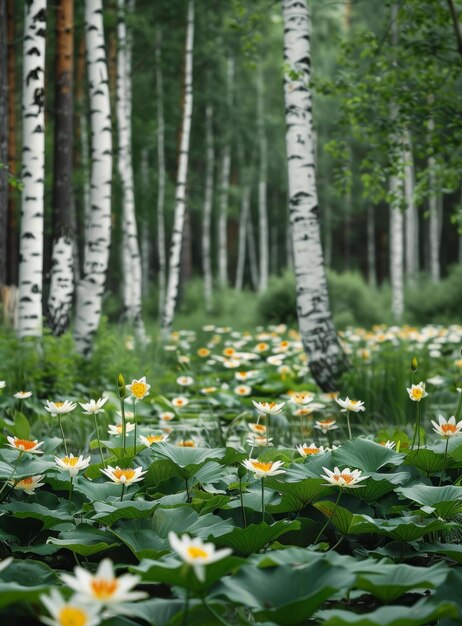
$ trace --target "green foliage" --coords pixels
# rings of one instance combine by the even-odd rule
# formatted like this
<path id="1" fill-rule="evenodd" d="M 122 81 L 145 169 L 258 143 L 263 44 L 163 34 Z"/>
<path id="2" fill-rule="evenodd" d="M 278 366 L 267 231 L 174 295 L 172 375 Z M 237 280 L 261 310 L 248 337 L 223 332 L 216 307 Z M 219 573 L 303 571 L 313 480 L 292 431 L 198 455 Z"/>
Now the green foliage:
<path id="1" fill-rule="evenodd" d="M 417 324 L 424 324 L 436 321 L 443 324 L 460 323 L 460 315 L 462 308 L 462 265 L 452 267 L 447 277 L 436 283 L 431 282 L 428 278 L 422 276 L 416 286 L 412 288 L 408 288 L 406 294 L 406 307 L 407 313 L 411 322 Z"/>

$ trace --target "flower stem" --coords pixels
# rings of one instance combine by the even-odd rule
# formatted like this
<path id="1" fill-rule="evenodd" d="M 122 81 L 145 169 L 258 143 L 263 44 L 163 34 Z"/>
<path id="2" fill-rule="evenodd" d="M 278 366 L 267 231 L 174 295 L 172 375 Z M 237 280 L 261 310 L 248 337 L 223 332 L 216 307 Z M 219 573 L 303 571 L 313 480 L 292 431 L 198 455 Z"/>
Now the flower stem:
<path id="1" fill-rule="evenodd" d="M 301 440 L 301 444 L 302 446 L 304 441 L 303 424 L 303 417 L 301 413 L 300 416 L 300 432 Z"/>
<path id="2" fill-rule="evenodd" d="M 243 522 L 244 528 L 247 528 L 246 514 L 243 499 L 242 484 L 242 480 L 243 479 L 239 478 L 239 483 L 240 499 Z"/>
<path id="3" fill-rule="evenodd" d="M 20 460 L 22 457 L 24 453 L 24 451 L 20 451 L 18 456 L 14 464 L 12 471 L 8 477 L 6 479 L 0 491 L 0 495 L 2 494 L 9 482 L 13 477 L 15 473 Z"/>
<path id="4" fill-rule="evenodd" d="M 133 398 L 133 407 L 134 427 L 135 425 L 134 434 L 134 445 L 133 454 L 134 458 L 136 456 L 137 436 L 137 429 L 136 410 L 136 400 L 137 399 Z"/>
<path id="5" fill-rule="evenodd" d="M 61 416 L 62 415 L 58 414 L 59 427 L 60 427 L 62 438 L 65 450 L 65 451 L 66 456 L 70 456 L 68 454 L 68 450 L 66 440 L 63 429 L 62 424 Z"/>
<path id="6" fill-rule="evenodd" d="M 125 484 L 123 482 L 122 484 L 122 488 L 120 500 L 122 502 L 123 500 L 125 488 Z"/>
<path id="7" fill-rule="evenodd" d="M 316 544 L 324 532 L 327 527 L 330 520 L 334 515 L 336 510 L 339 503 L 340 497 L 342 492 L 340 488 L 339 491 L 335 504 L 335 505 L 330 516 L 327 519 L 325 523 L 320 531 L 317 536 L 314 542 L 312 543 Z"/>
<path id="8" fill-rule="evenodd" d="M 68 506 L 68 510 L 69 516 L 71 513 L 72 498 L 73 490 L 73 477 L 74 476 L 70 475 L 70 484 L 69 495 Z"/>
<path id="9" fill-rule="evenodd" d="M 184 609 L 183 616 L 182 626 L 186 626 L 188 625 L 189 617 L 189 608 L 190 592 L 187 588 L 186 592 Z"/>
<path id="10" fill-rule="evenodd" d="M 349 438 L 351 441 L 352 437 L 351 428 L 350 424 L 349 413 L 351 412 L 347 411 L 347 423 L 349 435 Z"/>
<path id="11" fill-rule="evenodd" d="M 230 626 L 228 622 L 223 619 L 206 601 L 205 597 L 202 597 L 202 602 L 206 608 L 215 618 L 218 622 L 224 626 Z"/>
<path id="12" fill-rule="evenodd" d="M 411 445 L 411 451 L 414 447 L 417 438 L 417 448 L 419 451 L 420 447 L 420 404 L 418 400 L 416 403 L 416 423 L 415 425 L 413 439 Z"/>
<path id="13" fill-rule="evenodd" d="M 124 400 L 122 397 L 120 401 L 121 405 L 122 427 L 122 444 L 124 455 L 126 451 L 126 426 L 125 409 Z"/>
<path id="14" fill-rule="evenodd" d="M 447 455 L 448 449 L 449 437 L 446 437 L 446 442 L 444 455 L 443 460 L 443 465 L 440 477 L 438 486 L 441 486 L 443 478 L 445 474 L 446 469 Z"/>
<path id="15" fill-rule="evenodd" d="M 265 518 L 265 501 L 264 482 L 264 477 L 262 477 L 261 480 L 262 501 L 262 522 L 264 522 Z"/>
<path id="16" fill-rule="evenodd" d="M 105 469 L 106 465 L 103 454 L 101 442 L 99 434 L 99 431 L 96 414 L 94 414 L 95 427 L 100 453 L 102 463 Z"/>
<path id="17" fill-rule="evenodd" d="M 189 484 L 187 476 L 185 479 L 185 483 L 187 496 L 187 502 L 189 503 L 191 502 L 191 498 L 189 488 Z"/>

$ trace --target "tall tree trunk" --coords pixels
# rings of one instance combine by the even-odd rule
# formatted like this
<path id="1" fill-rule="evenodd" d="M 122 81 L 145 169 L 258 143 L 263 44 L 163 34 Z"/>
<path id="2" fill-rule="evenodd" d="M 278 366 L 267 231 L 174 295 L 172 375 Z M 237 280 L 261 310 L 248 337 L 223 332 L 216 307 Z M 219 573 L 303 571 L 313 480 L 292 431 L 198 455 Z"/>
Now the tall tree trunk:
<path id="1" fill-rule="evenodd" d="M 330 203 L 327 200 L 324 215 L 325 215 L 324 228 L 324 252 L 326 268 L 331 268 L 332 264 L 332 211 Z"/>
<path id="2" fill-rule="evenodd" d="M 233 98 L 234 74 L 234 60 L 233 56 L 229 56 L 227 62 L 227 83 L 226 87 L 227 109 L 227 122 L 225 142 L 222 155 L 222 159 L 220 183 L 220 197 L 219 208 L 218 231 L 218 273 L 220 286 L 225 288 L 228 284 L 228 251 L 227 230 L 228 208 L 231 165 L 231 153 L 230 134 L 231 114 Z"/>
<path id="3" fill-rule="evenodd" d="M 184 87 L 185 95 L 182 125 L 180 154 L 177 177 L 175 201 L 174 220 L 169 262 L 169 272 L 165 304 L 162 321 L 162 330 L 164 338 L 168 336 L 171 330 L 178 294 L 180 261 L 181 257 L 181 248 L 184 225 L 186 190 L 188 168 L 189 146 L 193 99 L 193 85 L 192 81 L 193 63 L 194 11 L 194 0 L 189 0 L 188 5 L 185 62 L 185 82 Z"/>
<path id="4" fill-rule="evenodd" d="M 86 49 L 85 40 L 85 36 L 81 37 L 77 61 L 76 78 L 77 83 L 76 96 L 78 111 L 79 127 L 80 149 L 80 167 L 82 172 L 83 186 L 83 206 L 84 242 L 88 241 L 91 216 L 90 193 L 90 165 L 89 146 L 88 129 L 87 110 L 85 102 L 85 53 Z"/>
<path id="5" fill-rule="evenodd" d="M 118 39 L 119 45 L 117 53 L 117 103 L 116 107 L 118 136 L 118 156 L 117 161 L 119 177 L 122 189 L 122 210 L 123 235 L 122 239 L 123 299 L 125 317 L 134 327 L 137 338 L 141 344 L 146 343 L 147 339 L 142 314 L 142 273 L 136 219 L 133 174 L 131 135 L 131 37 L 127 32 L 125 17 L 125 0 L 118 0 Z M 134 11 L 133 3 L 129 2 L 127 6 L 129 11 Z"/>
<path id="6" fill-rule="evenodd" d="M 22 179 L 24 186 L 21 198 L 20 258 L 19 271 L 19 311 L 17 333 L 20 338 L 29 336 L 42 337 L 42 306 L 43 260 L 45 136 L 44 130 L 45 118 L 44 114 L 45 98 L 44 94 L 46 25 L 46 0 L 33 0 L 25 4 L 23 71 L 23 103 L 22 108 L 23 118 Z"/>
<path id="7" fill-rule="evenodd" d="M 336 391 L 339 377 L 345 371 L 347 364 L 335 331 L 330 310 L 320 233 L 318 204 L 314 162 L 312 109 L 311 93 L 309 88 L 311 63 L 310 46 L 310 18 L 306 0 L 283 0 L 284 30 L 284 59 L 287 70 L 284 77 L 285 112 L 287 129 L 286 138 L 289 186 L 289 212 L 292 229 L 294 260 L 297 294 L 297 308 L 300 333 L 311 373 L 319 386 L 325 391 Z"/>
<path id="8" fill-rule="evenodd" d="M 399 175 L 395 174 L 390 177 L 390 191 L 392 198 L 390 209 L 390 245 L 389 249 L 390 267 L 390 273 L 392 297 L 392 311 L 393 317 L 396 322 L 400 322 L 404 309 L 404 283 L 403 278 L 404 274 L 403 261 L 403 229 L 404 219 L 402 209 L 401 210 L 403 193 L 402 184 Z"/>
<path id="9" fill-rule="evenodd" d="M 213 107 L 207 103 L 206 110 L 206 155 L 205 178 L 205 193 L 203 210 L 202 231 L 202 263 L 204 282 L 204 295 L 206 311 L 211 312 L 212 307 L 213 285 L 212 269 L 211 246 L 211 223 L 213 203 L 214 180 L 215 158 L 213 127 Z"/>
<path id="10" fill-rule="evenodd" d="M 269 242 L 268 221 L 267 198 L 267 171 L 268 167 L 267 142 L 265 133 L 264 116 L 264 96 L 263 73 L 260 64 L 257 74 L 257 129 L 259 149 L 259 173 L 258 196 L 259 232 L 260 281 L 259 282 L 259 291 L 263 291 L 267 289 L 268 284 L 269 266 Z"/>
<path id="11" fill-rule="evenodd" d="M 248 234 L 248 229 L 250 214 L 251 186 L 250 181 L 250 174 L 252 169 L 249 163 L 246 163 L 242 141 L 238 143 L 238 151 L 240 178 L 241 198 L 241 203 L 239 220 L 238 243 L 238 252 L 236 273 L 235 286 L 235 290 L 242 290 L 244 281 L 244 275 L 246 252 L 246 241 Z"/>
<path id="12" fill-rule="evenodd" d="M 142 223 L 141 246 L 142 287 L 142 294 L 145 298 L 148 294 L 150 281 L 149 282 L 150 269 L 151 247 L 149 220 L 149 213 L 147 208 L 149 205 L 149 162 L 148 149 L 143 146 L 141 153 L 141 163 L 140 167 L 142 195 L 144 200 Z"/>
<path id="13" fill-rule="evenodd" d="M 433 154 L 433 148 L 431 148 L 431 155 L 428 159 L 429 193 L 428 197 L 429 215 L 429 236 L 430 258 L 430 277 L 433 282 L 439 282 L 440 278 L 440 226 L 439 219 L 437 185 L 436 160 Z M 431 143 L 434 130 L 434 122 L 433 117 L 430 117 L 428 124 L 429 139 Z M 431 95 L 428 100 L 430 104 L 434 101 Z"/>
<path id="14" fill-rule="evenodd" d="M 163 314 L 165 304 L 166 278 L 167 265 L 166 254 L 165 222 L 164 217 L 166 169 L 165 162 L 165 134 L 164 111 L 164 102 L 162 60 L 161 54 L 162 44 L 162 34 L 160 28 L 156 26 L 156 51 L 155 55 L 156 63 L 156 85 L 157 107 L 157 142 L 158 164 L 158 186 L 157 209 L 157 248 L 159 271 L 159 278 L 158 282 L 159 288 L 159 316 Z"/>
<path id="15" fill-rule="evenodd" d="M 7 0 L 0 0 L 0 284 L 6 284 L 7 253 L 8 199 L 8 178 L 7 174 L 8 156 L 8 85 L 7 64 L 8 50 L 7 27 Z"/>
<path id="16" fill-rule="evenodd" d="M 251 206 L 249 206 L 248 220 L 247 225 L 247 244 L 249 255 L 250 275 L 253 289 L 257 292 L 259 285 L 259 273 L 256 244 L 255 236 L 252 217 L 251 210 Z"/>
<path id="17" fill-rule="evenodd" d="M 419 237 L 418 230 L 418 221 L 417 210 L 414 199 L 414 165 L 412 149 L 412 142 L 410 133 L 407 129 L 403 135 L 404 183 L 404 189 L 406 209 L 405 216 L 405 239 L 406 243 L 405 250 L 405 257 L 406 277 L 409 284 L 413 283 L 419 269 L 418 256 L 419 251 L 418 246 Z"/>
<path id="18" fill-rule="evenodd" d="M 108 264 L 111 230 L 112 143 L 111 119 L 102 12 L 102 0 L 85 0 L 85 22 L 91 130 L 91 173 L 90 196 L 91 213 L 87 239 L 85 245 L 82 277 L 77 288 L 76 314 L 74 337 L 77 351 L 83 355 L 90 355 L 93 337 L 99 325 Z"/>
<path id="19" fill-rule="evenodd" d="M 74 289 L 74 228 L 72 212 L 73 204 L 73 71 L 74 11 L 73 0 L 59 0 L 56 15 L 56 38 L 55 61 L 56 66 L 55 103 L 53 201 L 53 235 L 50 288 L 48 303 L 48 321 L 54 335 L 58 336 L 65 332 L 69 326 Z"/>
<path id="20" fill-rule="evenodd" d="M 15 102 L 16 84 L 15 86 L 16 79 L 15 30 L 14 7 L 14 0 L 7 0 L 7 32 L 8 52 L 7 65 L 8 87 L 8 157 L 7 161 L 10 174 L 14 176 L 17 170 L 16 127 L 16 109 Z M 7 283 L 11 285 L 18 285 L 18 239 L 16 199 L 14 194 L 8 193 L 8 227 L 7 250 Z"/>
<path id="21" fill-rule="evenodd" d="M 368 284 L 373 288 L 377 287 L 377 276 L 376 257 L 375 234 L 375 212 L 374 207 L 370 204 L 368 204 L 367 211 L 367 256 L 368 278 Z"/>

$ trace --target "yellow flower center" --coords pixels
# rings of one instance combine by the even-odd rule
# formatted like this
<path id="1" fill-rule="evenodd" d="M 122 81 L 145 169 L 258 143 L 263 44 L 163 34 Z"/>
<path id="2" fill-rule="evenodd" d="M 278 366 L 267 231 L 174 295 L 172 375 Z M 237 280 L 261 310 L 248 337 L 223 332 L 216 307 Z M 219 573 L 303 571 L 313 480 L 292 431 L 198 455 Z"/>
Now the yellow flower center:
<path id="1" fill-rule="evenodd" d="M 163 441 L 164 437 L 164 435 L 150 435 L 146 437 L 146 438 L 150 444 Z"/>
<path id="2" fill-rule="evenodd" d="M 123 477 L 125 477 L 126 481 L 130 481 L 135 475 L 135 470 L 131 469 L 122 469 L 118 468 L 113 472 L 113 476 L 119 480 Z"/>
<path id="3" fill-rule="evenodd" d="M 333 477 L 338 483 L 340 479 L 343 479 L 346 484 L 350 484 L 353 480 L 353 476 L 351 474 L 347 474 L 343 473 L 339 475 L 334 475 Z"/>
<path id="4" fill-rule="evenodd" d="M 354 406 L 359 403 L 358 402 L 357 400 L 356 400 L 350 400 L 350 404 Z"/>
<path id="5" fill-rule="evenodd" d="M 320 448 L 314 447 L 315 448 L 307 447 L 303 447 L 303 450 L 306 455 L 315 454 L 319 453 L 320 452 Z"/>
<path id="6" fill-rule="evenodd" d="M 412 389 L 411 394 L 414 399 L 419 400 L 422 398 L 424 391 L 423 389 L 419 387 L 416 387 Z"/>
<path id="7" fill-rule="evenodd" d="M 32 449 L 36 447 L 37 443 L 34 441 L 27 440 L 23 439 L 19 439 L 15 438 L 14 440 L 14 444 L 18 449 L 27 451 Z"/>
<path id="8" fill-rule="evenodd" d="M 139 399 L 143 398 L 146 393 L 147 389 L 147 385 L 144 383 L 139 381 L 135 381 L 131 386 L 131 393 L 138 399 Z"/>
<path id="9" fill-rule="evenodd" d="M 206 348 L 200 348 L 198 351 L 198 355 L 201 357 L 205 357 L 209 355 L 210 354 L 210 350 Z"/>
<path id="10" fill-rule="evenodd" d="M 87 614 L 81 609 L 76 607 L 68 606 L 64 606 L 60 611 L 58 615 L 58 623 L 62 626 L 85 626 L 88 622 Z"/>
<path id="11" fill-rule="evenodd" d="M 15 486 L 20 488 L 23 487 L 29 487 L 33 482 L 33 478 L 31 477 L 27 477 L 17 482 Z"/>
<path id="12" fill-rule="evenodd" d="M 235 350 L 234 348 L 226 348 L 223 352 L 224 355 L 226 356 L 230 356 L 234 355 L 236 351 Z"/>
<path id="13" fill-rule="evenodd" d="M 256 470 L 260 470 L 261 471 L 266 472 L 270 471 L 274 463 L 270 462 L 266 462 L 252 461 L 252 465 Z"/>
<path id="14" fill-rule="evenodd" d="M 177 446 L 182 447 L 195 447 L 196 445 L 194 441 L 192 440 L 186 440 L 184 441 L 179 441 L 177 444 Z"/>
<path id="15" fill-rule="evenodd" d="M 175 401 L 175 405 L 179 407 L 183 405 L 184 404 L 184 400 L 180 399 L 178 399 Z"/>
<path id="16" fill-rule="evenodd" d="M 264 433 L 266 432 L 266 426 L 259 424 L 253 424 L 251 429 L 257 432 Z"/>
<path id="17" fill-rule="evenodd" d="M 193 546 L 189 546 L 187 549 L 188 556 L 189 556 L 193 559 L 201 558 L 205 558 L 209 556 L 207 552 L 202 548 Z"/>
<path id="18" fill-rule="evenodd" d="M 455 424 L 447 423 L 442 425 L 441 426 L 441 430 L 445 433 L 453 433 L 457 431 L 457 428 Z"/>
<path id="19" fill-rule="evenodd" d="M 68 456 L 64 457 L 60 460 L 65 464 L 71 466 L 75 466 L 79 460 L 79 458 L 77 457 L 66 457 Z"/>
<path id="20" fill-rule="evenodd" d="M 109 599 L 113 596 L 117 589 L 118 585 L 117 579 L 93 579 L 90 584 L 91 590 L 94 597 L 99 600 L 104 600 Z"/>
<path id="21" fill-rule="evenodd" d="M 327 420 L 322 420 L 318 422 L 320 425 L 324 426 L 328 426 L 332 425 L 335 421 L 336 420 L 332 420 L 326 419 Z"/>
<path id="22" fill-rule="evenodd" d="M 57 408 L 62 408 L 60 407 L 64 406 L 64 402 L 53 402 L 54 406 Z"/>

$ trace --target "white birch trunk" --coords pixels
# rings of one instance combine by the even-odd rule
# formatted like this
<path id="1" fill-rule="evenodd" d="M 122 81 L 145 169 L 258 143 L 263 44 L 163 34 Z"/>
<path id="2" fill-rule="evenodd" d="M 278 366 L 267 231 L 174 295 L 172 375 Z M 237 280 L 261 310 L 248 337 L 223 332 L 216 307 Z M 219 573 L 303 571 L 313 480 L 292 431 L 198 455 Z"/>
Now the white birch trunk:
<path id="1" fill-rule="evenodd" d="M 392 175 L 390 178 L 390 191 L 392 198 L 390 208 L 390 244 L 389 248 L 390 268 L 390 277 L 392 296 L 392 313 L 393 317 L 396 322 L 400 322 L 404 309 L 404 263 L 403 236 L 404 216 L 401 208 L 403 195 L 403 190 L 402 183 L 398 175 Z"/>
<path id="2" fill-rule="evenodd" d="M 417 209 L 415 205 L 414 196 L 414 165 L 412 149 L 412 142 L 410 133 L 406 130 L 403 136 L 404 182 L 404 189 L 406 209 L 405 216 L 405 260 L 406 276 L 409 283 L 412 284 L 415 278 L 419 268 L 418 259 L 418 244 L 419 238 Z"/>
<path id="3" fill-rule="evenodd" d="M 165 222 L 164 217 L 165 193 L 166 168 L 165 165 L 165 134 L 164 111 L 163 77 L 162 68 L 161 49 L 162 41 L 160 28 L 156 27 L 156 85 L 157 107 L 157 142 L 158 164 L 158 187 L 157 210 L 157 248 L 159 271 L 159 278 L 158 282 L 159 288 L 159 316 L 163 314 L 165 302 L 166 280 L 166 269 L 167 265 L 166 254 Z"/>
<path id="4" fill-rule="evenodd" d="M 145 298 L 148 295 L 149 285 L 149 263 L 151 256 L 151 252 L 149 226 L 148 202 L 149 190 L 149 164 L 148 149 L 144 147 L 141 153 L 141 162 L 140 169 L 142 194 L 144 199 L 141 242 L 141 256 L 142 278 L 142 293 Z"/>
<path id="5" fill-rule="evenodd" d="M 227 111 L 228 117 L 225 144 L 223 150 L 220 183 L 220 195 L 219 208 L 218 231 L 218 273 L 220 286 L 225 288 L 228 284 L 228 271 L 227 228 L 230 175 L 231 169 L 230 120 L 233 98 L 234 70 L 234 59 L 231 55 L 227 61 Z"/>
<path id="6" fill-rule="evenodd" d="M 376 253 L 375 244 L 375 216 L 374 207 L 370 204 L 368 204 L 367 211 L 367 250 L 368 272 L 368 284 L 373 288 L 377 287 Z"/>
<path id="7" fill-rule="evenodd" d="M 238 253 L 236 274 L 235 289 L 238 290 L 242 290 L 243 286 L 246 252 L 246 242 L 250 213 L 250 209 L 251 187 L 249 181 L 245 180 L 242 190 L 241 204 L 239 221 L 238 244 Z M 255 283 L 258 283 L 258 277 L 254 275 Z"/>
<path id="8" fill-rule="evenodd" d="M 429 193 L 428 197 L 429 215 L 429 236 L 430 258 L 430 277 L 433 282 L 439 282 L 440 278 L 440 224 L 438 206 L 438 197 L 436 189 L 437 185 L 436 164 L 436 159 L 431 155 L 428 159 Z M 434 131 L 434 121 L 431 116 L 428 123 L 429 138 L 432 139 L 432 135 Z M 432 102 L 434 98 L 430 97 L 428 101 Z"/>
<path id="9" fill-rule="evenodd" d="M 85 0 L 85 23 L 91 130 L 91 164 L 90 197 L 91 214 L 88 229 L 88 237 L 85 243 L 82 277 L 77 288 L 76 315 L 74 331 L 74 338 L 77 351 L 82 354 L 90 355 L 93 337 L 99 325 L 108 264 L 111 230 L 112 141 L 110 104 L 102 13 L 102 0 Z"/>
<path id="10" fill-rule="evenodd" d="M 249 255 L 250 274 L 252 285 L 254 290 L 257 291 L 259 286 L 259 272 L 257 254 L 256 243 L 253 224 L 251 212 L 251 207 L 249 207 L 249 210 L 247 226 L 247 244 Z"/>
<path id="11" fill-rule="evenodd" d="M 178 294 L 180 262 L 181 258 L 181 249 L 184 225 L 186 192 L 191 122 L 193 101 L 193 48 L 194 26 L 194 0 L 189 0 L 188 5 L 185 64 L 185 95 L 181 137 L 180 154 L 176 187 L 174 219 L 169 261 L 169 271 L 165 304 L 162 321 L 162 332 L 165 339 L 171 331 Z"/>
<path id="12" fill-rule="evenodd" d="M 211 247 L 211 223 L 213 203 L 213 196 L 215 157 L 213 129 L 213 107 L 207 104 L 206 111 L 206 156 L 205 193 L 203 210 L 202 233 L 202 263 L 204 283 L 204 295 L 206 311 L 210 312 L 212 307 L 213 285 L 212 270 Z"/>
<path id="13" fill-rule="evenodd" d="M 22 159 L 22 179 L 24 186 L 21 196 L 21 214 L 19 272 L 19 309 L 17 333 L 20 338 L 29 336 L 42 337 L 43 238 L 44 220 L 45 136 L 44 131 L 45 119 L 44 115 L 45 97 L 44 93 L 46 26 L 46 0 L 32 0 L 25 3 L 23 70 L 22 134 L 23 138 Z"/>
<path id="14" fill-rule="evenodd" d="M 329 202 L 327 202 L 325 208 L 325 221 L 324 244 L 324 251 L 326 268 L 330 268 L 332 265 L 332 211 L 331 206 Z"/>
<path id="15" fill-rule="evenodd" d="M 125 18 L 125 0 L 118 0 L 118 34 L 117 67 L 117 104 L 116 108 L 118 135 L 119 140 L 117 165 L 122 189 L 123 222 L 122 255 L 123 281 L 123 300 L 125 316 L 129 323 L 133 324 L 138 341 L 144 345 L 147 340 L 142 314 L 142 272 L 136 220 L 134 190 L 131 137 L 131 43 L 127 33 Z M 133 11 L 133 2 L 127 8 Z"/>
<path id="16" fill-rule="evenodd" d="M 283 0 L 284 30 L 284 58 L 286 70 L 284 78 L 285 112 L 287 129 L 286 136 L 289 188 L 289 211 L 292 230 L 294 261 L 297 295 L 297 309 L 300 333 L 311 373 L 319 386 L 325 391 L 337 390 L 337 380 L 346 367 L 345 357 L 340 346 L 331 317 L 321 242 L 317 193 L 315 176 L 311 93 L 309 88 L 311 63 L 310 46 L 310 18 L 306 0 Z"/>
<path id="17" fill-rule="evenodd" d="M 267 172 L 268 166 L 267 143 L 264 125 L 264 97 L 263 74 L 260 65 L 257 75 L 257 129 L 259 149 L 259 173 L 258 196 L 259 234 L 259 258 L 260 262 L 259 291 L 263 291 L 267 289 L 269 272 L 269 241 L 268 222 L 267 199 Z"/>
<path id="18" fill-rule="evenodd" d="M 85 110 L 81 110 L 79 118 L 80 126 L 81 152 L 81 163 L 83 179 L 83 195 L 84 217 L 84 229 L 85 241 L 88 241 L 90 230 L 91 216 L 90 183 L 90 170 L 89 147 L 88 129 L 87 114 Z"/>

